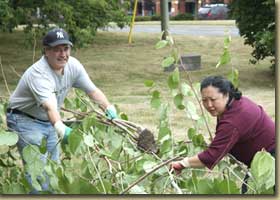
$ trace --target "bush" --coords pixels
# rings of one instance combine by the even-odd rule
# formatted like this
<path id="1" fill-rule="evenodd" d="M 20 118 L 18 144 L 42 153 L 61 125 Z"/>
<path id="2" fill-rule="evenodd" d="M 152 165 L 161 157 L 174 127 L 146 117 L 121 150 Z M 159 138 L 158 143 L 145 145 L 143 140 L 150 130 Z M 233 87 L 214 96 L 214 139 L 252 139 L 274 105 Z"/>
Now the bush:
<path id="1" fill-rule="evenodd" d="M 175 16 L 173 16 L 169 19 L 172 20 L 193 20 L 194 18 L 193 14 L 189 13 L 181 13 Z"/>
<path id="2" fill-rule="evenodd" d="M 136 16 L 135 19 L 135 21 L 151 21 L 151 16 Z"/>
<path id="3" fill-rule="evenodd" d="M 272 66 L 275 66 L 275 26 L 275 1 L 271 0 L 250 1 L 236 0 L 230 4 L 231 15 L 235 20 L 241 36 L 245 38 L 245 43 L 253 47 L 253 52 L 250 54 L 255 58 L 250 60 L 251 63 L 255 63 L 258 61 L 270 56 L 274 57 L 271 60 Z"/>
<path id="4" fill-rule="evenodd" d="M 151 20 L 154 21 L 160 21 L 161 20 L 161 16 L 159 15 L 153 15 L 152 17 L 151 15 Z"/>

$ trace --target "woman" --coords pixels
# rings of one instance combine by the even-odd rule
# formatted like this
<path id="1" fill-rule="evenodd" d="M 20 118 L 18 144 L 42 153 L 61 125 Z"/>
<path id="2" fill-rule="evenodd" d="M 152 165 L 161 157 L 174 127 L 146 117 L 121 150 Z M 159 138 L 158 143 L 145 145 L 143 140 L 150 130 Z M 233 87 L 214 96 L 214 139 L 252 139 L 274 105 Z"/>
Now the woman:
<path id="1" fill-rule="evenodd" d="M 242 93 L 235 88 L 231 82 L 220 76 L 209 76 L 204 79 L 201 84 L 201 93 L 203 105 L 208 112 L 214 117 L 217 117 L 217 121 L 215 137 L 207 149 L 197 155 L 190 157 L 186 157 L 179 161 L 174 162 L 170 165 L 175 171 L 176 173 L 180 173 L 182 169 L 189 167 L 197 168 L 206 166 L 207 168 L 211 169 L 228 153 L 232 154 L 236 159 L 244 163 L 249 167 L 256 152 L 264 149 L 269 152 L 274 156 L 275 150 L 275 124 L 265 112 L 262 107 L 257 105 L 249 99 L 242 96 Z M 242 194 L 247 191 L 245 183 L 242 187 Z"/>

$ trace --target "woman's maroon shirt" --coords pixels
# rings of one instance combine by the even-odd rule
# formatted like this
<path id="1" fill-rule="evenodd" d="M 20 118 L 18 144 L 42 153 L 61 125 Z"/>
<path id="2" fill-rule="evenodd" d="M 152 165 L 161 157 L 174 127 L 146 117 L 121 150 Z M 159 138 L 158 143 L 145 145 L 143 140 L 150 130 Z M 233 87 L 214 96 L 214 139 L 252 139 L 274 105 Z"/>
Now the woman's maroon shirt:
<path id="1" fill-rule="evenodd" d="M 257 105 L 246 97 L 241 97 L 241 99 L 233 101 L 229 109 L 226 110 L 220 118 L 217 123 L 215 136 L 209 147 L 204 151 L 198 154 L 200 161 L 206 165 L 210 170 L 228 153 L 232 154 L 235 158 L 250 167 L 251 162 L 256 152 L 264 149 L 269 152 L 275 149 L 275 123 L 264 111 L 262 107 Z"/>

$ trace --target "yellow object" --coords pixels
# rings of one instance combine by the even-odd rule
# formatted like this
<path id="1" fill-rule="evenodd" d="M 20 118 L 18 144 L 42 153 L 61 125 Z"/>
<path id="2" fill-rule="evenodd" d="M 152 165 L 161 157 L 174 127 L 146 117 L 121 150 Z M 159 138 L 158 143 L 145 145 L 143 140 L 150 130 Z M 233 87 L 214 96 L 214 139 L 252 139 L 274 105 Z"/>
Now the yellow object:
<path id="1" fill-rule="evenodd" d="M 134 7 L 132 19 L 130 26 L 129 36 L 128 41 L 129 44 L 131 44 L 132 40 L 132 30 L 134 25 L 135 19 L 137 8 L 137 4 L 138 0 L 135 0 L 134 3 Z"/>

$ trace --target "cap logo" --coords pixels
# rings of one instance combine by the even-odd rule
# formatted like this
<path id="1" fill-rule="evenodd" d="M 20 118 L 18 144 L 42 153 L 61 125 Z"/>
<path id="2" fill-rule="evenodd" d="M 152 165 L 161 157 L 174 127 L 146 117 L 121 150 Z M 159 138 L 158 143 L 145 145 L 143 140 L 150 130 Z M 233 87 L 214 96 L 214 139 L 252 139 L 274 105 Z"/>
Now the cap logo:
<path id="1" fill-rule="evenodd" d="M 57 38 L 64 38 L 63 32 L 56 32 Z"/>

